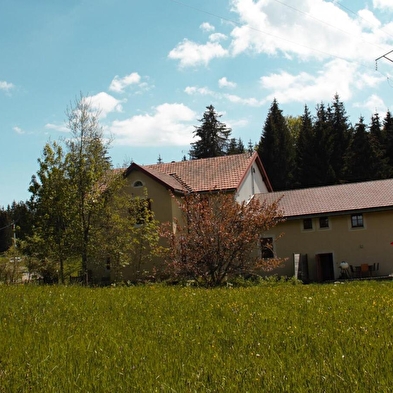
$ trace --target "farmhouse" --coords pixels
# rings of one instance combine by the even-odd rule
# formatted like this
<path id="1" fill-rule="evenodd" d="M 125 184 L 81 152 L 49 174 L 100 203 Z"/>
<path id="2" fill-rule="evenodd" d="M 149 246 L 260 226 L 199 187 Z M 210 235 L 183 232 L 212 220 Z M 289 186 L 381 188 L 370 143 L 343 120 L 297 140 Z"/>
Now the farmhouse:
<path id="1" fill-rule="evenodd" d="M 129 195 L 142 198 L 148 198 L 150 207 L 159 222 L 170 222 L 181 216 L 178 206 L 171 194 L 179 197 L 189 192 L 206 193 L 217 190 L 233 193 L 237 202 L 246 201 L 252 198 L 257 198 L 270 204 L 278 200 L 286 220 L 262 235 L 260 251 L 263 258 L 276 257 L 286 259 L 284 264 L 270 273 L 285 276 L 297 276 L 306 281 L 327 281 L 334 280 L 342 276 L 351 277 L 387 276 L 393 274 L 393 235 L 392 231 L 393 213 L 393 179 L 287 191 L 273 192 L 267 175 L 257 152 L 253 154 L 242 154 L 195 160 L 147 165 L 131 164 L 125 172 L 126 188 Z M 124 279 L 135 277 L 136 267 L 131 266 L 124 269 L 123 274 Z M 146 270 L 162 267 L 162 261 L 157 257 L 150 266 L 144 266 Z M 98 273 L 109 278 L 110 271 Z M 273 249 L 267 248 L 265 244 L 273 244 Z"/>
<path id="2" fill-rule="evenodd" d="M 255 151 L 252 155 L 248 153 L 196 160 L 146 165 L 131 164 L 125 171 L 126 185 L 126 191 L 131 197 L 148 198 L 150 207 L 159 223 L 172 222 L 176 218 L 181 218 L 177 203 L 171 195 L 178 197 L 190 192 L 201 193 L 219 191 L 233 193 L 238 202 L 249 200 L 255 194 L 272 192 L 272 188 L 258 154 Z M 123 269 L 123 279 L 131 279 L 138 274 L 134 265 Z M 108 280 L 111 274 L 110 269 L 92 272 L 96 280 L 100 277 L 104 280 Z M 143 266 L 145 270 L 150 270 L 153 266 L 158 268 L 162 267 L 162 261 L 156 257 L 152 262 L 152 266 Z"/>
<path id="3" fill-rule="evenodd" d="M 278 192 L 255 195 L 262 201 L 272 202 L 280 198 L 280 206 L 284 213 L 286 221 L 279 224 L 265 235 L 274 245 L 274 253 L 279 257 L 288 258 L 286 263 L 273 273 L 290 276 L 294 275 L 294 257 L 299 260 L 300 270 L 303 266 L 303 279 L 319 282 L 336 279 L 341 276 L 351 277 L 387 276 L 393 274 L 393 179 Z M 274 242 L 282 234 L 282 238 Z"/>

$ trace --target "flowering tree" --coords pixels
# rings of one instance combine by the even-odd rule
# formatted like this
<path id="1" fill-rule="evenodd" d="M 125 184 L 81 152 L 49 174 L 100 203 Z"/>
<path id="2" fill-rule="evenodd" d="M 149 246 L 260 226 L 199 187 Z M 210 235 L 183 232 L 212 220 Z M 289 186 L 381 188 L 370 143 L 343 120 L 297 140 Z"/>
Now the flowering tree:
<path id="1" fill-rule="evenodd" d="M 162 227 L 162 236 L 168 240 L 169 246 L 166 250 L 165 261 L 172 276 L 178 278 L 191 278 L 202 284 L 209 286 L 218 286 L 226 279 L 237 275 L 249 274 L 259 269 L 269 270 L 279 265 L 282 261 L 276 258 L 263 260 L 257 248 L 263 233 L 273 227 L 282 220 L 282 214 L 278 209 L 278 202 L 268 205 L 254 198 L 247 202 L 237 203 L 232 195 L 219 192 L 207 194 L 190 194 L 177 201 L 182 215 L 181 219 L 175 221 L 173 227 L 169 222 Z"/>

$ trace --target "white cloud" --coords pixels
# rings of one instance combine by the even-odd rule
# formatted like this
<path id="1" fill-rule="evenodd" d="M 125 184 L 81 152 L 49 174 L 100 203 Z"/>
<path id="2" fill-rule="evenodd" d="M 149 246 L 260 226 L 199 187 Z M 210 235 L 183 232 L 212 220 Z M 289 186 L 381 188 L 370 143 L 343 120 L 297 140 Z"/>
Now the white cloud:
<path id="1" fill-rule="evenodd" d="M 235 88 L 237 86 L 235 82 L 228 81 L 226 77 L 223 77 L 219 79 L 218 84 L 220 88 Z"/>
<path id="2" fill-rule="evenodd" d="M 121 103 L 126 101 L 124 100 L 117 100 L 112 96 L 104 92 L 101 92 L 93 96 L 86 97 L 86 101 L 90 102 L 92 108 L 99 111 L 101 118 L 105 118 L 109 113 L 114 112 L 122 112 L 123 109 Z"/>
<path id="3" fill-rule="evenodd" d="M 246 119 L 240 119 L 236 120 L 229 120 L 224 123 L 228 126 L 228 127 L 232 129 L 243 128 L 249 125 L 249 121 Z"/>
<path id="4" fill-rule="evenodd" d="M 114 143 L 118 144 L 134 146 L 150 146 L 154 145 L 159 146 L 188 145 L 192 141 L 194 126 L 197 117 L 195 112 L 183 104 L 172 104 L 166 103 L 156 107 L 153 114 L 149 114 L 137 115 L 125 120 L 115 120 L 109 128 L 115 139 Z"/>
<path id="5" fill-rule="evenodd" d="M 254 98 L 242 98 L 236 95 L 226 94 L 225 96 L 230 102 L 244 105 L 254 107 L 258 107 L 263 105 L 264 103 L 264 101 L 262 100 L 258 100 Z"/>
<path id="6" fill-rule="evenodd" d="M 125 88 L 131 85 L 139 84 L 141 79 L 141 76 L 136 72 L 134 72 L 122 78 L 120 78 L 116 75 L 112 81 L 109 87 L 109 90 L 112 91 L 119 93 L 123 93 Z"/>
<path id="7" fill-rule="evenodd" d="M 227 35 L 220 32 L 215 32 L 209 36 L 209 41 L 205 44 L 199 44 L 186 38 L 181 42 L 169 53 L 168 57 L 179 61 L 180 67 L 207 65 L 214 59 L 231 56 L 235 57 L 243 53 L 254 55 L 262 54 L 306 61 L 312 60 L 325 61 L 329 59 L 344 59 L 355 62 L 364 61 L 372 68 L 373 60 L 390 50 L 393 44 L 392 36 L 385 33 L 390 28 L 389 24 L 383 25 L 373 12 L 367 8 L 359 10 L 357 14 L 348 13 L 332 0 L 298 0 L 295 5 L 273 0 L 230 0 L 231 11 L 236 14 L 236 18 L 240 23 L 230 31 L 231 41 L 227 49 L 220 45 L 223 39 L 227 39 Z M 393 11 L 393 0 L 374 0 L 374 6 L 385 9 L 389 6 Z M 208 32 L 213 31 L 213 26 L 204 22 L 199 28 Z"/>
<path id="8" fill-rule="evenodd" d="M 233 103 L 244 105 L 252 107 L 257 107 L 261 106 L 265 103 L 264 100 L 258 100 L 254 98 L 243 98 L 236 95 L 230 94 L 224 94 L 215 92 L 206 87 L 189 86 L 185 88 L 184 92 L 189 95 L 193 95 L 210 96 L 214 97 L 216 99 L 225 99 Z M 224 79 L 223 77 L 219 80 Z"/>
<path id="9" fill-rule="evenodd" d="M 343 60 L 333 60 L 324 65 L 323 68 L 314 75 L 304 72 L 294 75 L 284 71 L 266 76 L 260 77 L 261 87 L 270 91 L 264 101 L 271 102 L 275 97 L 279 103 L 296 102 L 306 103 L 311 102 L 330 101 L 336 92 L 343 101 L 350 99 L 354 94 L 357 89 L 361 89 L 366 86 L 375 86 L 383 81 L 384 77 L 377 77 L 370 72 L 360 73 L 358 67 L 353 63 L 349 63 Z"/>
<path id="10" fill-rule="evenodd" d="M 333 2 L 324 0 L 298 0 L 295 6 L 286 6 L 281 2 L 270 0 L 232 0 L 232 6 L 231 10 L 237 14 L 242 25 L 234 28 L 232 32 L 231 55 L 236 56 L 244 52 L 273 55 L 282 55 L 288 58 L 297 57 L 302 60 L 316 59 L 321 60 L 333 57 L 354 60 L 354 61 L 375 59 L 379 54 L 389 50 L 391 43 L 385 42 L 390 38 L 386 35 L 382 35 L 380 31 L 369 30 L 378 26 L 378 22 L 370 11 L 354 16 L 347 13 Z M 391 3 L 391 0 L 385 0 L 384 4 Z M 367 24 L 363 16 L 367 17 Z"/>
<path id="11" fill-rule="evenodd" d="M 69 132 L 69 130 L 65 124 L 59 124 L 47 123 L 45 126 L 46 129 L 53 130 L 61 132 Z"/>
<path id="12" fill-rule="evenodd" d="M 373 7 L 385 10 L 393 10 L 393 4 L 391 0 L 373 0 Z"/>
<path id="13" fill-rule="evenodd" d="M 12 128 L 14 129 L 13 130 L 18 134 L 25 134 L 25 133 L 20 127 L 16 126 Z"/>
<path id="14" fill-rule="evenodd" d="M 224 49 L 219 43 L 215 42 L 209 42 L 205 44 L 198 44 L 194 42 L 185 39 L 175 47 L 175 48 L 171 50 L 168 56 L 170 59 L 179 60 L 179 64 L 181 68 L 195 66 L 203 65 L 207 66 L 212 59 L 216 58 L 220 58 L 228 56 L 228 50 Z"/>
<path id="15" fill-rule="evenodd" d="M 208 22 L 203 22 L 199 27 L 201 30 L 206 32 L 209 33 L 215 30 L 216 28 Z"/>
<path id="16" fill-rule="evenodd" d="M 0 90 L 3 90 L 7 92 L 15 87 L 14 86 L 12 83 L 10 83 L 5 81 L 1 81 L 0 79 Z"/>
<path id="17" fill-rule="evenodd" d="M 387 111 L 387 107 L 384 102 L 382 98 L 375 94 L 373 94 L 367 98 L 367 100 L 361 103 L 358 102 L 353 105 L 354 107 L 363 108 L 367 109 L 370 113 L 371 114 L 379 113 L 381 120 L 385 116 Z"/>
<path id="18" fill-rule="evenodd" d="M 365 9 L 357 11 L 360 18 L 359 17 L 359 21 L 360 25 L 366 29 L 377 29 L 381 27 L 381 23 L 370 10 L 366 9 Z"/>
<path id="19" fill-rule="evenodd" d="M 191 95 L 199 94 L 202 95 L 208 95 L 215 96 L 215 93 L 208 88 L 206 87 L 188 86 L 187 86 L 184 91 L 186 94 Z"/>
<path id="20" fill-rule="evenodd" d="M 219 33 L 214 33 L 209 36 L 209 40 L 212 42 L 218 42 L 224 40 L 226 40 L 228 38 L 225 34 Z"/>

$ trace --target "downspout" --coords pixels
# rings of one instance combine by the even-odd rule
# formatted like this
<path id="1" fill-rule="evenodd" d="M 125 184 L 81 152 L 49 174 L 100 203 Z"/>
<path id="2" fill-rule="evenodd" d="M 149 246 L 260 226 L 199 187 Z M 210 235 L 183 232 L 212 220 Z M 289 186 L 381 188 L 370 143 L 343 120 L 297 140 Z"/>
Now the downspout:
<path id="1" fill-rule="evenodd" d="M 251 176 L 252 188 L 251 192 L 252 190 L 252 196 L 256 195 L 255 194 L 255 190 L 254 177 L 255 170 L 253 166 L 251 168 Z"/>

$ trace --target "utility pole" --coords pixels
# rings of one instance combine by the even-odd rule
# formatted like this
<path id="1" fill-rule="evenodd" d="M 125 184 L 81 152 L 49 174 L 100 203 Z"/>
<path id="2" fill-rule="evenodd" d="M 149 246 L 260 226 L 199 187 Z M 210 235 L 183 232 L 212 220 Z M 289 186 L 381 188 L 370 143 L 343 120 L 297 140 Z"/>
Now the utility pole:
<path id="1" fill-rule="evenodd" d="M 16 228 L 15 222 L 14 220 L 12 224 L 13 236 L 13 244 L 16 249 L 17 246 L 16 230 Z"/>
<path id="2" fill-rule="evenodd" d="M 391 62 L 393 62 L 393 60 L 387 56 L 392 53 L 393 53 L 393 50 L 390 51 L 381 56 L 376 59 L 375 60 L 375 66 L 377 71 L 378 69 L 378 63 L 377 63 L 380 59 L 384 58 L 390 61 Z"/>

